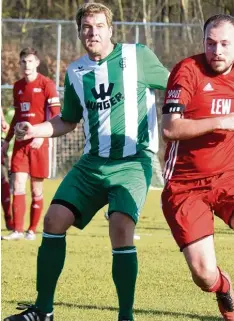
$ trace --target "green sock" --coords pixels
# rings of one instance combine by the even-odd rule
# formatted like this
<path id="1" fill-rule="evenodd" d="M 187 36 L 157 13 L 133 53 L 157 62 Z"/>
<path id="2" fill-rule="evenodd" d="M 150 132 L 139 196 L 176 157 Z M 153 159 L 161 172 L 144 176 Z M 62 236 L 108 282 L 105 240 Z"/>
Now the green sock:
<path id="1" fill-rule="evenodd" d="M 43 234 L 42 242 L 38 252 L 37 263 L 37 290 L 38 294 L 37 299 L 35 304 L 41 312 L 49 313 L 53 311 L 53 303 L 55 290 L 58 279 L 63 268 L 65 259 L 66 251 L 66 244 L 65 235 L 56 235 L 44 233 Z"/>
<path id="2" fill-rule="evenodd" d="M 137 277 L 138 267 L 137 255 L 135 246 L 127 246 L 129 247 L 124 247 L 113 249 L 112 254 L 113 252 L 113 257 L 112 274 L 114 282 L 116 287 L 119 303 L 119 320 L 133 320 L 133 308 L 135 288 L 136 281 Z"/>

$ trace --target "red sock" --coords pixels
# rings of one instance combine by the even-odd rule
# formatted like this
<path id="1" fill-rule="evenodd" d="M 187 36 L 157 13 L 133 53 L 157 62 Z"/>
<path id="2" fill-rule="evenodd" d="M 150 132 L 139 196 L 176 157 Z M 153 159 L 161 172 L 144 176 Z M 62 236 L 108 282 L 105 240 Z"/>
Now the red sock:
<path id="1" fill-rule="evenodd" d="M 10 197 L 11 199 L 10 190 L 10 186 L 9 182 L 4 178 L 6 177 L 2 177 L 1 182 L 1 201 L 4 213 L 5 220 L 7 221 L 11 221 L 11 212 Z"/>
<path id="2" fill-rule="evenodd" d="M 23 232 L 24 230 L 24 217 L 26 210 L 26 196 L 25 194 L 21 194 L 17 195 L 14 194 L 13 197 L 13 202 L 12 207 L 13 211 L 14 225 L 15 225 L 14 229 L 19 232 Z"/>
<path id="3" fill-rule="evenodd" d="M 226 292 L 230 290 L 230 284 L 228 279 L 223 275 L 221 270 L 217 267 L 217 278 L 215 282 L 207 291 L 210 292 L 215 292 L 228 293 Z"/>
<path id="4" fill-rule="evenodd" d="M 42 195 L 37 197 L 33 196 L 31 205 L 30 216 L 30 227 L 27 229 L 33 231 L 35 234 L 37 226 L 39 222 L 42 213 L 43 207 L 43 197 Z"/>

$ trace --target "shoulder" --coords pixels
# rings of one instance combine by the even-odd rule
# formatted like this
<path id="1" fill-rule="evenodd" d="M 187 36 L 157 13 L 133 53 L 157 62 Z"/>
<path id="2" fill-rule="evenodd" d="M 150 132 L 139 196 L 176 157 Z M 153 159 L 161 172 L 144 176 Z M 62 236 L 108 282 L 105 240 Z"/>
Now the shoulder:
<path id="1" fill-rule="evenodd" d="M 15 82 L 13 86 L 16 88 L 17 86 L 17 88 L 22 86 L 25 82 L 25 80 L 26 79 L 23 78 L 19 79 L 19 80 Z"/>
<path id="2" fill-rule="evenodd" d="M 41 84 L 42 83 L 46 85 L 50 85 L 51 84 L 55 85 L 54 81 L 50 78 L 43 75 L 39 73 L 38 76 L 38 80 Z"/>
<path id="3" fill-rule="evenodd" d="M 86 65 L 87 63 L 88 55 L 86 54 L 84 55 L 70 63 L 67 69 L 67 71 L 76 70 L 82 69 L 80 68 L 83 67 L 84 63 Z"/>
<path id="4" fill-rule="evenodd" d="M 177 63 L 174 67 L 173 70 L 181 70 L 181 69 L 189 71 L 195 73 L 202 73 L 205 71 L 206 67 L 205 55 L 203 54 L 197 54 L 199 55 L 194 55 L 186 58 Z"/>
<path id="5" fill-rule="evenodd" d="M 118 47 L 119 45 L 122 49 L 123 50 L 124 48 L 128 48 L 133 50 L 137 50 L 138 52 L 140 51 L 144 52 L 145 51 L 153 51 L 150 48 L 143 44 L 139 43 L 129 44 L 131 43 L 118 43 Z"/>

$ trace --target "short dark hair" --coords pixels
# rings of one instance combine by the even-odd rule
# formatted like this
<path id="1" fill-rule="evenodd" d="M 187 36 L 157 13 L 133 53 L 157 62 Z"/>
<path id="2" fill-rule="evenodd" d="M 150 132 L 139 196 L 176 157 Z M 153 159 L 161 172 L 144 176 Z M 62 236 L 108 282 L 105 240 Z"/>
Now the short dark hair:
<path id="1" fill-rule="evenodd" d="M 24 56 L 27 56 L 33 54 L 31 55 L 35 55 L 39 60 L 39 56 L 37 50 L 31 47 L 27 47 L 23 49 L 22 49 L 19 55 L 20 59 Z"/>
<path id="2" fill-rule="evenodd" d="M 234 27 L 234 16 L 233 16 L 226 14 L 216 14 L 207 19 L 204 25 L 203 30 L 204 34 L 205 34 L 207 26 L 211 23 L 212 23 L 213 27 L 216 27 L 225 22 L 227 22 L 233 25 Z"/>

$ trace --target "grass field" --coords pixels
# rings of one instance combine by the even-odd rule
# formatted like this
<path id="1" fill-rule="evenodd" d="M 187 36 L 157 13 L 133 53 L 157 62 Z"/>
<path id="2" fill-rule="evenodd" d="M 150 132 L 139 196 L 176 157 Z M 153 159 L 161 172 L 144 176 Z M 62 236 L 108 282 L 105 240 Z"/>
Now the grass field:
<path id="1" fill-rule="evenodd" d="M 150 191 L 136 231 L 141 239 L 135 241 L 138 250 L 139 266 L 139 272 L 136 291 L 135 308 L 135 321 L 215 321 L 222 320 L 219 315 L 214 295 L 204 293 L 193 284 L 182 254 L 178 250 L 163 217 L 160 207 L 160 191 Z M 70 229 L 67 236 L 67 256 L 65 266 L 59 281 L 55 298 L 55 321 L 117 321 L 117 300 L 111 276 L 111 268 L 112 260 L 110 243 L 108 237 L 108 223 L 103 216 L 105 210 L 101 210 L 92 222 L 83 232 L 74 228 Z M 41 222 L 36 241 L 1 241 L 2 253 L 2 318 L 16 312 L 15 307 L 19 301 L 33 303 L 35 298 L 36 256 L 41 240 L 42 222 Z M 234 234 L 219 220 L 215 220 L 216 229 L 215 240 L 218 263 L 223 269 L 227 270 L 234 280 Z M 45 198 L 45 209 L 47 208 L 59 181 L 53 180 L 45 182 L 44 192 Z M 3 223 L 2 224 L 2 235 L 8 234 Z"/>

